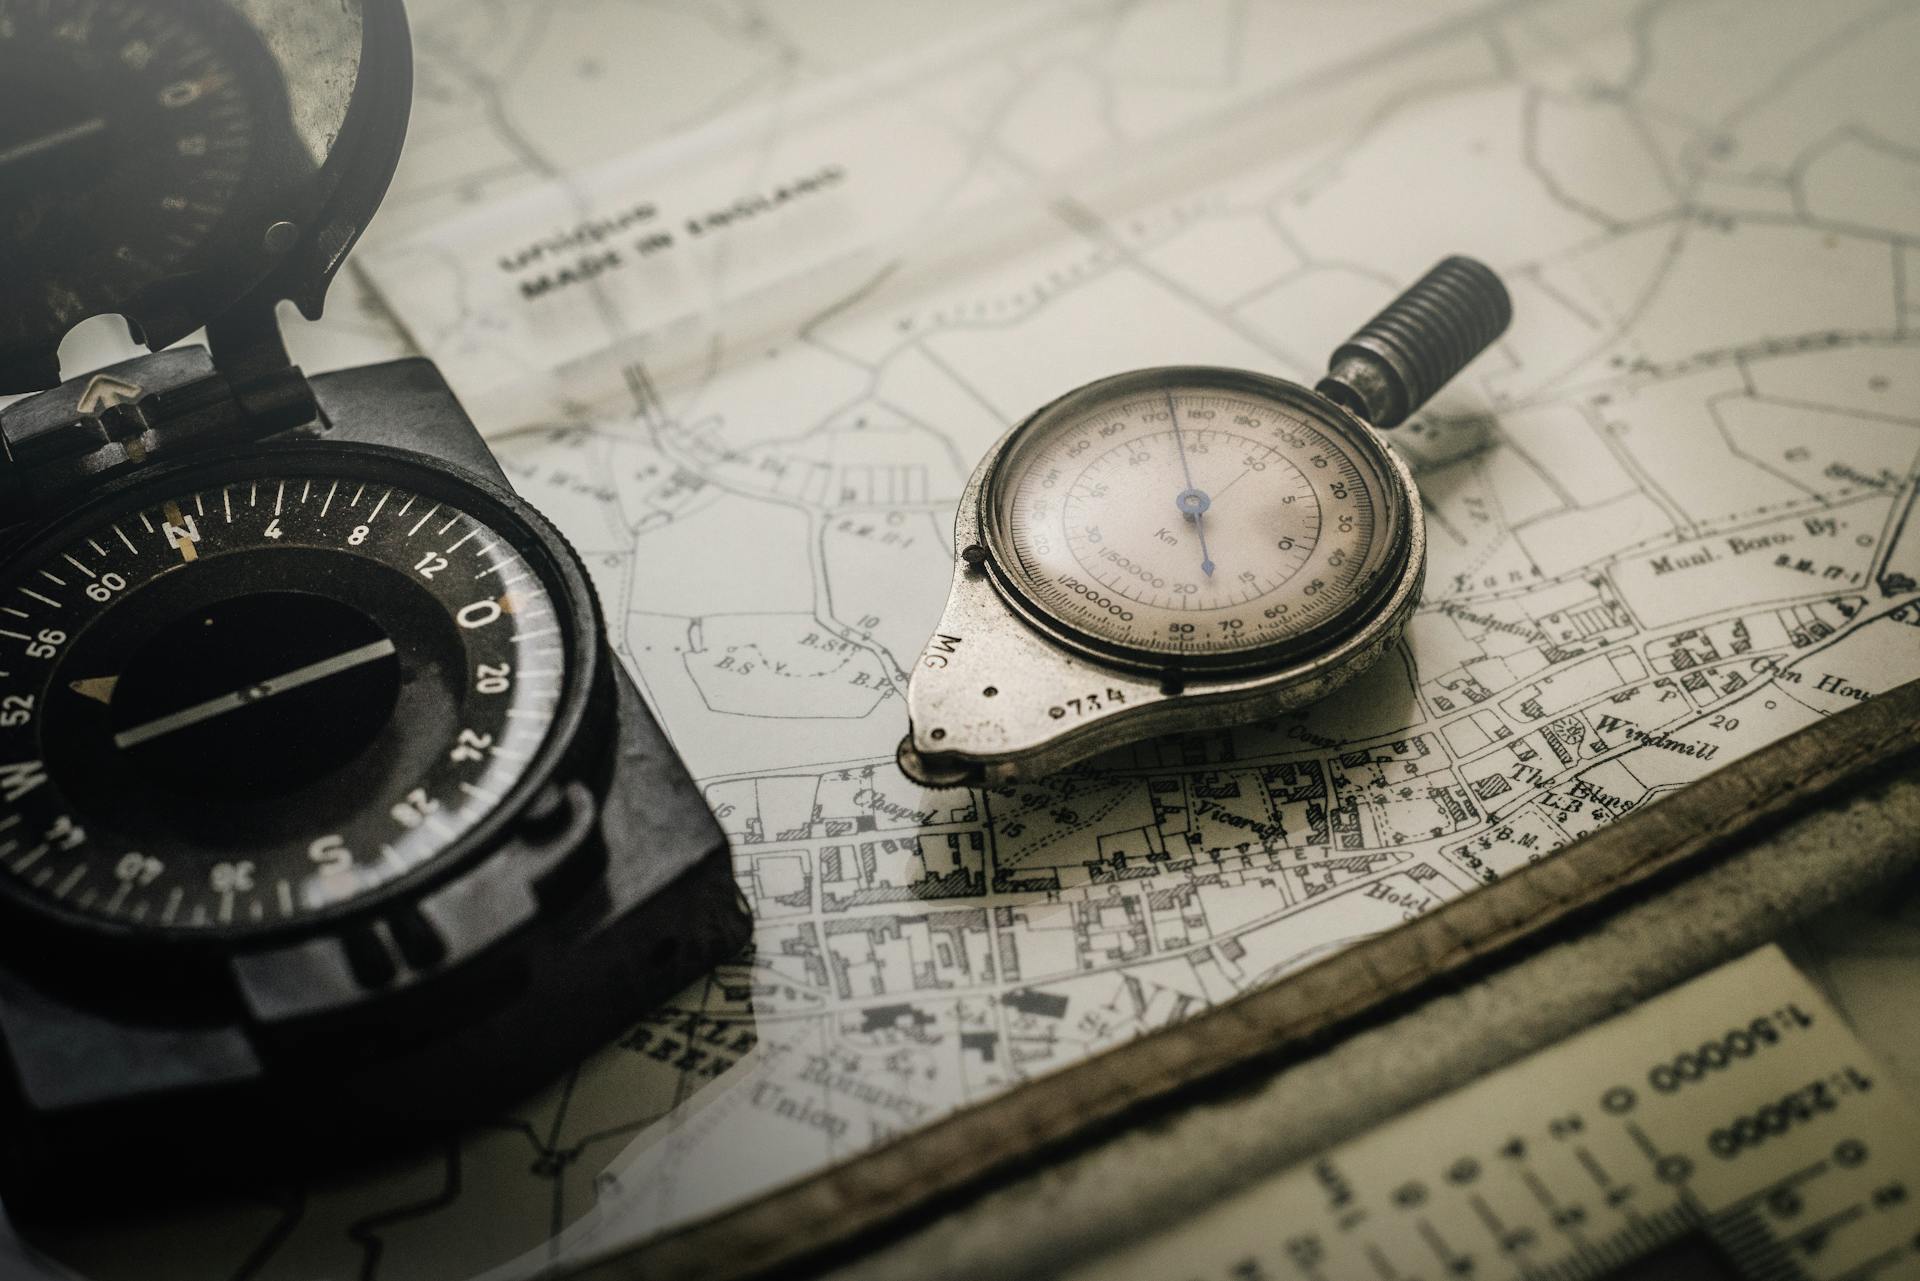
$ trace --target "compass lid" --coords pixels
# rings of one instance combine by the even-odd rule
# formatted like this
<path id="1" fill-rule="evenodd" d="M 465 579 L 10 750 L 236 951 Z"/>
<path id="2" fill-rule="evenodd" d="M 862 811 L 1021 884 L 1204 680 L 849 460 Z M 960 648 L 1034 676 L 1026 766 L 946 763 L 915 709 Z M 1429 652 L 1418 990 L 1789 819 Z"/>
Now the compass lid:
<path id="1" fill-rule="evenodd" d="M 155 351 L 226 315 L 249 325 L 273 326 L 273 303 L 290 298 L 309 319 L 319 317 L 328 285 L 388 190 L 406 128 L 412 84 L 410 40 L 399 0 L 0 0 L 0 395 L 39 390 L 59 384 L 58 346 L 72 326 L 94 315 L 120 313 L 136 339 Z"/>

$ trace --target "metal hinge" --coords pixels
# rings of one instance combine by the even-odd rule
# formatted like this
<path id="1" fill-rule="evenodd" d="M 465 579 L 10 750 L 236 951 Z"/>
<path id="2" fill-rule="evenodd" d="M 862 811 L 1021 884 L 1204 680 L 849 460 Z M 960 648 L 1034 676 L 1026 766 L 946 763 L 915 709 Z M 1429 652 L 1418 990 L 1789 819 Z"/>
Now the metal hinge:
<path id="1" fill-rule="evenodd" d="M 152 460 L 252 442 L 319 422 L 320 412 L 304 374 L 290 362 L 269 301 L 240 305 L 207 326 L 208 348 L 175 348 L 113 365 L 15 404 L 0 413 L 0 529 L 23 522 L 113 476 Z"/>

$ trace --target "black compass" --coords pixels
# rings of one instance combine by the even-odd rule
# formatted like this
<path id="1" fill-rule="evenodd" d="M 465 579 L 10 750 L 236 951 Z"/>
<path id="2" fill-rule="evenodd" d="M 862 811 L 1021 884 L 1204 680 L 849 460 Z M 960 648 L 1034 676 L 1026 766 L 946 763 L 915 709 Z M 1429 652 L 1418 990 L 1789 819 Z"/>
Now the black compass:
<path id="1" fill-rule="evenodd" d="M 11 1209 L 75 1213 L 77 1181 L 313 1160 L 461 1117 L 540 1081 L 744 943 L 747 924 L 720 829 L 610 650 L 588 574 L 561 535 L 515 493 L 433 366 L 418 359 L 306 378 L 286 361 L 272 305 L 291 297 L 310 314 L 386 187 L 403 133 L 410 71 L 397 0 L 231 5 L 224 0 L 0 0 L 0 392 L 45 386 L 65 330 L 92 313 L 117 310 L 156 348 L 205 323 L 210 346 L 170 349 L 81 376 L 0 411 L 0 1174 Z"/>

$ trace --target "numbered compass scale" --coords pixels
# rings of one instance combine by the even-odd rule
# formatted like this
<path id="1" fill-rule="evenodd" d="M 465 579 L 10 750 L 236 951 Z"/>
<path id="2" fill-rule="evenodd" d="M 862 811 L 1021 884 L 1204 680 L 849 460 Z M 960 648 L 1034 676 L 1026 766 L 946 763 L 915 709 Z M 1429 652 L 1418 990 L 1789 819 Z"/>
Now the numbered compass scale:
<path id="1" fill-rule="evenodd" d="M 155 349 L 205 325 L 208 347 L 175 347 L 85 374 L 0 411 L 0 1183 L 13 1213 L 97 1213 L 102 1185 L 120 1179 L 189 1191 L 193 1179 L 333 1158 L 502 1105 L 544 1081 L 742 945 L 749 929 L 722 832 L 608 646 L 592 583 L 567 541 L 515 492 L 432 364 L 418 359 L 307 378 L 287 360 L 273 308 L 291 298 L 310 316 L 387 187 L 404 133 L 411 77 L 406 25 L 397 0 L 236 7 L 223 0 L 0 0 L 0 393 L 57 384 L 59 339 L 81 318 L 113 310 Z"/>

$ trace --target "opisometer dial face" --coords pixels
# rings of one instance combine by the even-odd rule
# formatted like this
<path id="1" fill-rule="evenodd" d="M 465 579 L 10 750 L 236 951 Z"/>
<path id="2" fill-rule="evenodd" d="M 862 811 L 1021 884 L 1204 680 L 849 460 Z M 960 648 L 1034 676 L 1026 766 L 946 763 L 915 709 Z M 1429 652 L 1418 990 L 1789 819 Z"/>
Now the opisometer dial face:
<path id="1" fill-rule="evenodd" d="M 138 289 L 175 271 L 201 248 L 226 216 L 258 160 L 264 123 L 286 115 L 284 100 L 257 37 L 228 6 L 202 0 L 0 0 L 0 241 L 32 253 L 9 267 L 0 294 L 19 325 L 45 315 L 64 327 L 98 312 L 115 310 Z"/>
<path id="2" fill-rule="evenodd" d="M 43 909 L 145 931 L 242 932 L 286 926 L 360 902 L 431 865 L 508 802 L 543 750 L 573 676 L 569 645 L 577 628 L 535 534 L 516 517 L 411 469 L 294 459 L 192 474 L 87 514 L 0 569 L 0 888 Z"/>
<path id="3" fill-rule="evenodd" d="M 997 559 L 1019 593 L 1060 627 L 1099 646 L 1176 664 L 1242 663 L 1299 649 L 1364 614 L 1391 567 L 1404 555 L 1406 490 L 1371 434 L 1292 386 L 1228 371 L 1144 371 L 1094 384 L 1044 410 L 1020 430 L 988 483 L 985 498 Z"/>

